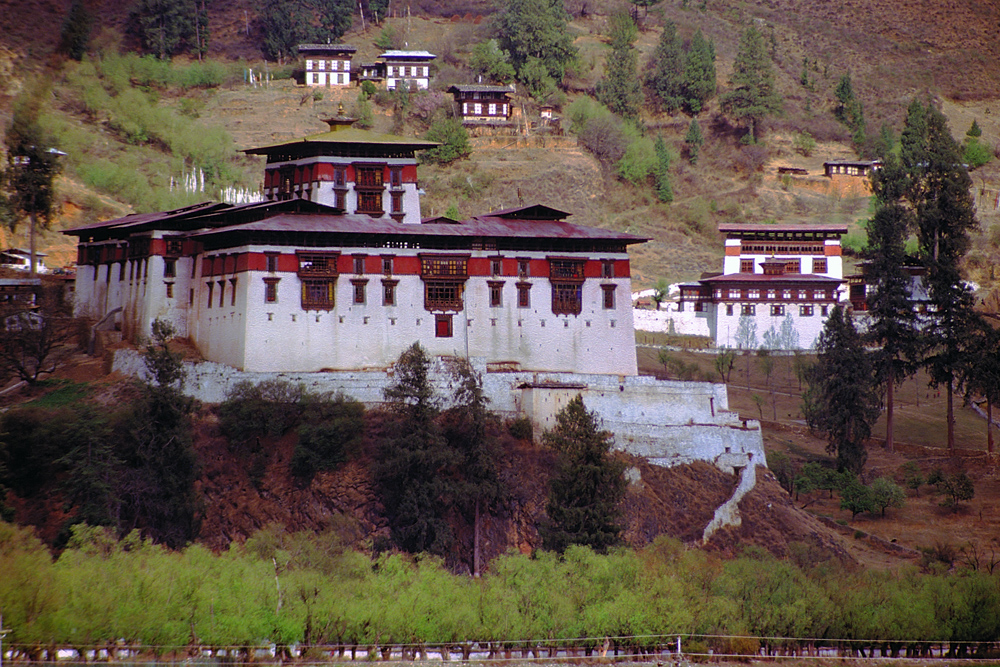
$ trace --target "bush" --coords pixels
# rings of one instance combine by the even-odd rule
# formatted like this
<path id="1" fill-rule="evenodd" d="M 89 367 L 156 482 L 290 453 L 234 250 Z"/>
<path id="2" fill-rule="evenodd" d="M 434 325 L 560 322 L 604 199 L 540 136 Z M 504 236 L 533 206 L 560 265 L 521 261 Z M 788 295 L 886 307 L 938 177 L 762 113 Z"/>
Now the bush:
<path id="1" fill-rule="evenodd" d="M 508 433 L 517 440 L 533 441 L 533 427 L 531 421 L 526 417 L 521 417 L 510 421 L 507 426 Z"/>
<path id="2" fill-rule="evenodd" d="M 220 428 L 225 436 L 235 445 L 241 446 L 253 439 L 267 436 L 279 437 L 292 427 L 298 418 L 301 409 L 299 404 L 303 396 L 302 388 L 280 380 L 269 380 L 256 384 L 246 381 L 238 382 L 227 394 L 226 400 L 219 405 L 219 416 Z"/>
<path id="3" fill-rule="evenodd" d="M 795 136 L 793 143 L 793 145 L 796 151 L 806 157 L 810 156 L 816 147 L 816 141 L 809 132 L 803 132 Z"/>
<path id="4" fill-rule="evenodd" d="M 606 168 L 616 164 L 624 157 L 629 145 L 629 140 L 625 133 L 622 121 L 610 113 L 596 114 L 586 121 L 579 135 L 580 143 L 594 154 Z"/>
<path id="5" fill-rule="evenodd" d="M 468 156 L 472 151 L 468 138 L 468 133 L 458 119 L 447 119 L 435 122 L 428 131 L 424 138 L 431 141 L 439 142 L 441 145 L 422 152 L 420 160 L 427 163 L 446 164 Z"/>
<path id="6" fill-rule="evenodd" d="M 317 395 L 307 394 L 302 397 L 302 422 L 298 428 L 299 441 L 294 451 L 290 464 L 291 472 L 300 479 L 310 480 L 316 472 L 333 469 L 344 461 L 359 445 L 364 428 L 364 408 L 362 404 L 341 394 L 332 397 L 328 394 Z"/>

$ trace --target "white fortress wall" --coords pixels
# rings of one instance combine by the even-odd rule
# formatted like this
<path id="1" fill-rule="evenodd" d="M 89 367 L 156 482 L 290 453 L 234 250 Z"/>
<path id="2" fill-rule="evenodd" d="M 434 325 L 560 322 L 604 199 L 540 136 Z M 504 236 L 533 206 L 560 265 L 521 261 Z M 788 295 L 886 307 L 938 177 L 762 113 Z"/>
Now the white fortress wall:
<path id="1" fill-rule="evenodd" d="M 487 372 L 481 359 L 473 359 L 473 366 L 482 374 L 485 392 L 490 400 L 490 409 L 509 417 L 524 415 L 532 421 L 538 438 L 543 430 L 555 426 L 555 414 L 578 393 L 583 395 L 584 404 L 601 419 L 601 427 L 614 434 L 617 449 L 648 458 L 652 463 L 666 467 L 704 459 L 729 472 L 750 463 L 766 465 L 759 422 L 740 419 L 737 414 L 729 412 L 726 386 L 713 383 L 661 381 L 645 376 L 562 373 Z M 277 379 L 300 385 L 310 392 L 341 392 L 372 407 L 383 403 L 383 389 L 392 382 L 391 370 L 339 371 L 312 373 L 249 373 L 215 362 L 188 363 L 184 393 L 208 403 L 222 402 L 231 388 L 240 381 L 256 382 Z M 141 355 L 135 350 L 117 350 L 112 369 L 127 375 L 143 377 L 146 371 Z M 452 379 L 444 359 L 436 358 L 431 378 L 444 398 L 451 395 Z"/>

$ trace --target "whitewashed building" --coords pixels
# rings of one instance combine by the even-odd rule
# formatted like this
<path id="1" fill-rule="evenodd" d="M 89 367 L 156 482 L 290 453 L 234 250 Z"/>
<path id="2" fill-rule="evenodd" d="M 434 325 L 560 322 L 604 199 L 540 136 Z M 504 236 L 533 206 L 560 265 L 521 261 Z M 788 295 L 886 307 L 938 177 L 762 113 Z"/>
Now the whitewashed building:
<path id="1" fill-rule="evenodd" d="M 338 44 L 302 44 L 297 47 L 299 56 L 304 60 L 304 77 L 305 85 L 324 87 L 348 86 L 352 80 L 351 74 L 353 57 L 357 49 L 353 46 Z"/>
<path id="2" fill-rule="evenodd" d="M 843 263 L 841 237 L 848 230 L 842 225 L 802 224 L 723 224 L 718 228 L 725 237 L 723 272 L 706 275 L 696 282 L 681 284 L 678 301 L 669 303 L 664 314 L 651 319 L 668 321 L 673 332 L 709 336 L 718 347 L 744 349 L 763 348 L 781 350 L 814 348 L 831 308 L 843 298 Z"/>
<path id="3" fill-rule="evenodd" d="M 385 85 L 388 90 L 394 90 L 399 87 L 425 90 L 429 88 L 430 80 L 430 64 L 437 56 L 426 51 L 390 50 L 381 54 L 379 58 L 384 68 Z"/>

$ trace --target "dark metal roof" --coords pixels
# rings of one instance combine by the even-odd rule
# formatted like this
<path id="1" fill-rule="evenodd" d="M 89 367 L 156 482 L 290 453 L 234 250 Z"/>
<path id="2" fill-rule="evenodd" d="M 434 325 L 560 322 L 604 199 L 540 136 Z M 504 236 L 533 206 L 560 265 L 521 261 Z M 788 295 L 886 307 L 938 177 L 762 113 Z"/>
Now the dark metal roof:
<path id="1" fill-rule="evenodd" d="M 448 88 L 446 92 L 472 92 L 501 93 L 510 94 L 514 92 L 512 89 L 506 86 L 477 84 L 455 84 Z"/>
<path id="2" fill-rule="evenodd" d="M 147 225 L 154 227 L 172 221 L 189 218 L 233 207 L 229 204 L 218 202 L 202 202 L 194 205 L 163 212 L 132 214 L 124 217 L 87 224 L 62 232 L 68 235 L 81 236 L 85 233 L 94 230 Z"/>
<path id="3" fill-rule="evenodd" d="M 739 223 L 723 223 L 718 226 L 719 233 L 755 233 L 823 233 L 846 234 L 848 229 L 847 225 L 839 224 L 771 224 Z"/>
<path id="4" fill-rule="evenodd" d="M 255 221 L 242 224 L 220 226 L 194 234 L 195 238 L 205 238 L 224 234 L 262 232 L 274 232 L 318 234 L 449 237 L 531 238 L 592 241 L 596 240 L 615 241 L 626 245 L 644 242 L 648 239 L 629 234 L 546 219 L 514 219 L 498 217 L 475 218 L 454 224 L 401 224 L 388 219 L 371 217 L 360 214 L 335 215 L 319 213 L 280 213 Z"/>
<path id="5" fill-rule="evenodd" d="M 571 214 L 545 205 L 536 204 L 526 206 L 498 210 L 484 215 L 476 216 L 476 219 L 498 218 L 511 219 L 554 220 L 563 220 Z"/>
<path id="6" fill-rule="evenodd" d="M 361 144 L 387 146 L 417 150 L 431 148 L 441 144 L 421 139 L 402 137 L 397 135 L 377 133 L 348 126 L 332 126 L 331 131 L 310 135 L 299 140 L 268 146 L 245 149 L 243 152 L 249 155 L 266 155 L 272 153 L 288 152 L 291 148 L 294 152 L 305 153 L 311 145 L 340 145 Z"/>
<path id="7" fill-rule="evenodd" d="M 353 46 L 342 44 L 301 44 L 297 46 L 298 52 L 309 51 L 323 51 L 346 52 L 356 52 L 357 48 Z"/>
<path id="8" fill-rule="evenodd" d="M 843 280 L 822 275 L 814 274 L 785 274 L 775 275 L 741 273 L 737 274 L 727 274 L 703 279 L 699 282 L 712 284 L 723 283 L 748 284 L 760 283 L 761 284 L 786 282 L 803 283 L 811 283 L 817 285 L 836 285 L 844 282 Z"/>

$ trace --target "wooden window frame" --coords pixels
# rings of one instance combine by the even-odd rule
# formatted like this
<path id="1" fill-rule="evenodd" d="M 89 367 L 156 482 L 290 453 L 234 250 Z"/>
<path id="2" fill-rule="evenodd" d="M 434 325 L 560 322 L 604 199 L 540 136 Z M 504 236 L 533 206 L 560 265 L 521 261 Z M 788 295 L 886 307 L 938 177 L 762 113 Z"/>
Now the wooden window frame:
<path id="1" fill-rule="evenodd" d="M 301 306 L 303 310 L 332 310 L 335 305 L 335 288 L 336 280 L 328 278 L 311 278 L 301 280 Z"/>

